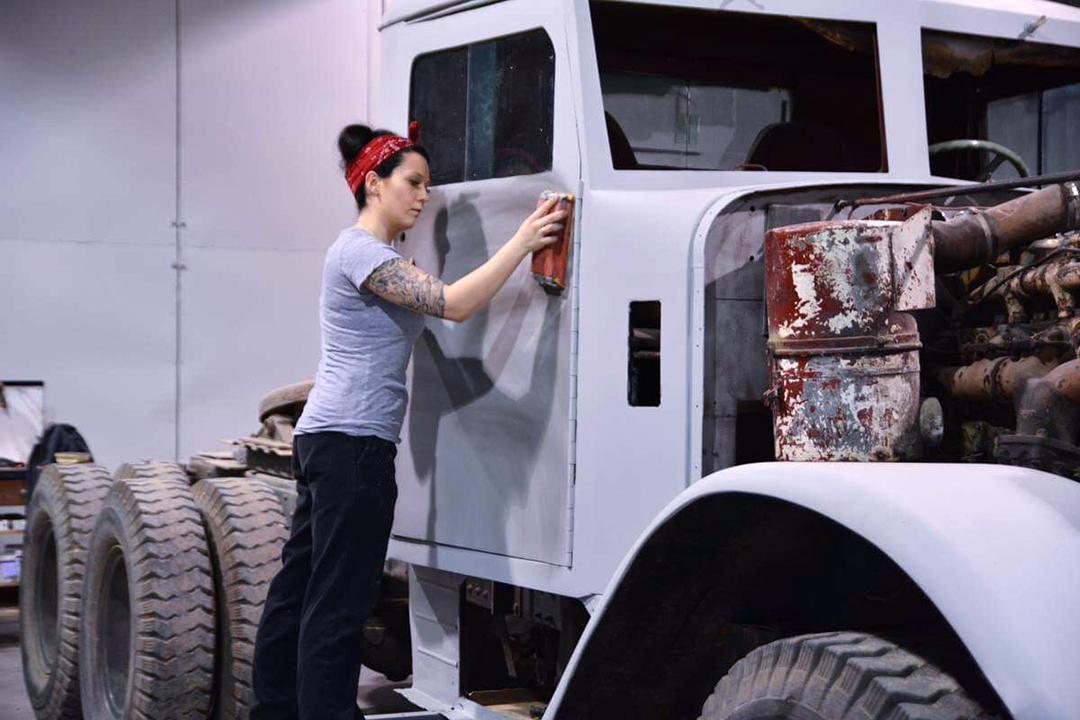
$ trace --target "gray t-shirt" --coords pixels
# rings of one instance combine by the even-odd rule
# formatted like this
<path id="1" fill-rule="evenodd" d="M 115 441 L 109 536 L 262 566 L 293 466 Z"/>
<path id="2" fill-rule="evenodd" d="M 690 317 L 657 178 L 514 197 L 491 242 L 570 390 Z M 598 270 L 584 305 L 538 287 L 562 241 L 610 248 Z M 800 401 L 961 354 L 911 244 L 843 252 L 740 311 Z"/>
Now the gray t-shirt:
<path id="1" fill-rule="evenodd" d="M 320 298 L 321 354 L 315 382 L 295 431 L 299 434 L 334 431 L 355 435 L 372 435 L 397 443 L 408 397 L 405 382 L 405 372 L 412 348 L 424 325 L 423 315 L 385 300 L 365 288 L 363 284 L 373 270 L 389 260 L 402 257 L 392 248 L 361 228 L 351 227 L 342 231 L 327 253 L 324 265 Z"/>

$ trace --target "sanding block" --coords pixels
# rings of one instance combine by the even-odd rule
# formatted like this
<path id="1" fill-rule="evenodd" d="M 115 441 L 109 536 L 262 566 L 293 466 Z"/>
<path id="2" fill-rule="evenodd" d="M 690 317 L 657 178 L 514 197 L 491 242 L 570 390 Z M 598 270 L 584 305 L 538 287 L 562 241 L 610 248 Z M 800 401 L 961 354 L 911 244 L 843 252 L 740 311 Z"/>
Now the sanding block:
<path id="1" fill-rule="evenodd" d="M 573 224 L 574 195 L 545 189 L 539 196 L 538 207 L 553 197 L 558 198 L 553 211 L 566 210 L 567 214 L 563 221 L 564 225 L 561 235 L 556 241 L 533 253 L 530 272 L 540 285 L 550 295 L 560 295 L 565 288 L 570 246 L 570 240 Z"/>

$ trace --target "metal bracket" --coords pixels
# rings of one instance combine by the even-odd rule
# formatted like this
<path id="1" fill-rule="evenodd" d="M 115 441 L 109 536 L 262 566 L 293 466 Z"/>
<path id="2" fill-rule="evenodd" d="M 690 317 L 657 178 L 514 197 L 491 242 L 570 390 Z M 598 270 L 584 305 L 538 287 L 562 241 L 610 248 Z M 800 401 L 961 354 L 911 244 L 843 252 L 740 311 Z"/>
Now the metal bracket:
<path id="1" fill-rule="evenodd" d="M 932 210 L 928 207 L 924 207 L 889 232 L 892 269 L 893 300 L 896 311 L 930 308 L 936 306 L 936 289 L 933 257 Z"/>
<path id="2" fill-rule="evenodd" d="M 470 577 L 465 580 L 465 601 L 484 608 L 494 613 L 494 582 L 491 580 Z"/>
<path id="3" fill-rule="evenodd" d="M 1047 22 L 1047 15 L 1042 15 L 1037 20 L 1025 24 L 1023 31 L 1019 34 L 1018 39 L 1022 41 L 1026 39 Z"/>

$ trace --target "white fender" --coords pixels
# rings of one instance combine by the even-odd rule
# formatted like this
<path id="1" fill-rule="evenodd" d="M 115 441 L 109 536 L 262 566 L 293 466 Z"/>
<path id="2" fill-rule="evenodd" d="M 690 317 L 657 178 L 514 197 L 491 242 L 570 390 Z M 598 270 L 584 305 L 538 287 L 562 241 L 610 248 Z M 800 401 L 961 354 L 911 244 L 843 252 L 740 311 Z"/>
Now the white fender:
<path id="1" fill-rule="evenodd" d="M 570 677 L 588 650 L 590 635 L 644 544 L 656 530 L 682 509 L 704 497 L 731 492 L 750 493 L 781 499 L 813 510 L 847 527 L 882 550 L 915 581 L 955 630 L 1016 720 L 1070 720 L 1080 713 L 1080 491 L 1079 483 L 1040 471 L 1002 465 L 867 463 L 763 463 L 729 468 L 704 478 L 679 495 L 636 541 L 609 583 L 604 599 L 582 637 L 545 716 L 555 718 Z"/>

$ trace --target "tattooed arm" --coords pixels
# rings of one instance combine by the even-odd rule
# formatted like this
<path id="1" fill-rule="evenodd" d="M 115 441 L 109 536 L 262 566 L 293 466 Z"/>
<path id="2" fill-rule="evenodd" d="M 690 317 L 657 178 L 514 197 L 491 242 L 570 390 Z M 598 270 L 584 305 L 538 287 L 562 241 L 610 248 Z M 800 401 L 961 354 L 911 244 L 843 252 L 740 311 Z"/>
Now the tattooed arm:
<path id="1" fill-rule="evenodd" d="M 364 282 L 364 286 L 384 299 L 417 312 L 441 318 L 445 316 L 445 284 L 440 280 L 429 275 L 403 259 L 395 258 L 384 263 L 375 269 Z"/>
<path id="2" fill-rule="evenodd" d="M 481 266 L 451 284 L 446 284 L 400 258 L 387 261 L 374 270 L 364 283 L 366 288 L 389 301 L 415 311 L 460 322 L 470 317 L 487 304 L 525 257 L 534 251 L 555 241 L 561 232 L 566 211 L 553 211 L 556 199 L 552 198 L 536 209 L 522 224 L 517 233 Z"/>

